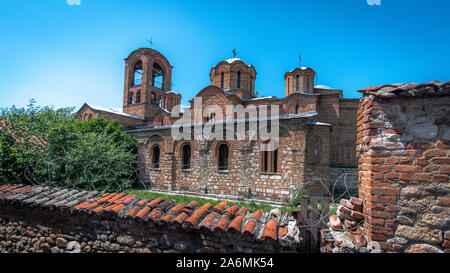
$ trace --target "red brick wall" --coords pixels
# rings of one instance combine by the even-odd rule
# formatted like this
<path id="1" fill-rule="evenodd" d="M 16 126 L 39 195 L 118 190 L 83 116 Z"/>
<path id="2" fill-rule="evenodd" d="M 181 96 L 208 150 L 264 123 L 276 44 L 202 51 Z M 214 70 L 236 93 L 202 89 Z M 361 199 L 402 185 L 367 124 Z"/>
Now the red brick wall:
<path id="1" fill-rule="evenodd" d="M 449 252 L 450 201 L 449 186 L 450 163 L 449 152 L 450 129 L 449 124 L 449 109 L 450 101 L 448 83 L 444 87 L 438 84 L 432 85 L 428 84 L 407 86 L 400 89 L 394 86 L 363 89 L 364 95 L 360 101 L 357 116 L 357 155 L 359 159 L 359 193 L 361 198 L 365 200 L 365 229 L 370 238 L 379 242 L 385 251 L 406 252 Z M 403 92 L 403 96 L 398 96 L 399 92 Z M 433 90 L 430 95 L 429 90 Z"/>

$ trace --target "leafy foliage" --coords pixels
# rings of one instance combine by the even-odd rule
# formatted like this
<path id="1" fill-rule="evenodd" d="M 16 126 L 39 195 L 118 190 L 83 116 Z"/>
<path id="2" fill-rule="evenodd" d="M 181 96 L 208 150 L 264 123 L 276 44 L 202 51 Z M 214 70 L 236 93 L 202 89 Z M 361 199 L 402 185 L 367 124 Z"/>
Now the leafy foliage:
<path id="1" fill-rule="evenodd" d="M 117 191 L 129 188 L 135 179 L 136 175 L 133 166 L 136 161 L 136 154 L 137 144 L 133 137 L 122 131 L 120 123 L 116 120 L 107 120 L 101 117 L 87 121 L 81 121 L 73 118 L 73 108 L 55 109 L 49 106 L 41 107 L 36 106 L 34 100 L 25 108 L 19 108 L 13 107 L 0 109 L 0 183 L 40 184 L 106 191 Z"/>

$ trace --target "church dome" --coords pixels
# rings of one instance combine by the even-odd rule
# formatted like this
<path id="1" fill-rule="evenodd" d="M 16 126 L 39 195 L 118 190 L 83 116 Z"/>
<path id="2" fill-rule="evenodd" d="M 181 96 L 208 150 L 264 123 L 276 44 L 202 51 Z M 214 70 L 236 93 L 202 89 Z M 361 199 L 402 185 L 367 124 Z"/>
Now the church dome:
<path id="1" fill-rule="evenodd" d="M 239 92 L 238 96 L 242 93 L 242 96 L 254 96 L 254 86 L 256 75 L 257 74 L 255 68 L 251 65 L 246 64 L 244 61 L 238 58 L 234 57 L 221 61 L 215 66 L 211 68 L 210 76 L 211 84 L 212 85 L 219 87 L 225 90 L 241 89 L 246 92 Z"/>

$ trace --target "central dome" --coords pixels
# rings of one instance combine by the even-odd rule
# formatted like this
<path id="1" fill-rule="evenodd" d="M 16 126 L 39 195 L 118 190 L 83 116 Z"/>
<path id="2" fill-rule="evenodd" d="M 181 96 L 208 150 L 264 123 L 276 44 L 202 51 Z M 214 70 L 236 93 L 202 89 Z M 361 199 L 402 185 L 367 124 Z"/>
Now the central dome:
<path id="1" fill-rule="evenodd" d="M 213 66 L 211 70 L 210 75 L 211 84 L 218 87 L 222 88 L 224 90 L 229 90 L 234 93 L 241 97 L 246 97 L 250 96 L 254 97 L 254 86 L 256 75 L 257 74 L 255 69 L 252 65 L 248 65 L 242 60 L 238 58 L 230 58 L 220 62 L 215 66 Z M 239 92 L 232 90 L 239 89 Z"/>

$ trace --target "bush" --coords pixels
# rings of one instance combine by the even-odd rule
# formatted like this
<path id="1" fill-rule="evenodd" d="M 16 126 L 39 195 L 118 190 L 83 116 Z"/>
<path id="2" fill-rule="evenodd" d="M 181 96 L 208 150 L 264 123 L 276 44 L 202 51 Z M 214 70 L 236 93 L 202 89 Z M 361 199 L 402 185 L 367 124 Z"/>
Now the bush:
<path id="1" fill-rule="evenodd" d="M 54 109 L 48 106 L 42 107 L 35 106 L 35 102 L 31 101 L 27 108 L 4 108 L 0 110 L 0 179 L 0 183 L 20 183 L 59 186 L 102 191 L 119 191 L 129 188 L 136 178 L 136 174 L 133 167 L 136 160 L 137 143 L 133 137 L 122 131 L 120 123 L 116 120 L 107 120 L 101 117 L 87 121 L 80 121 L 73 118 L 73 108 Z"/>

